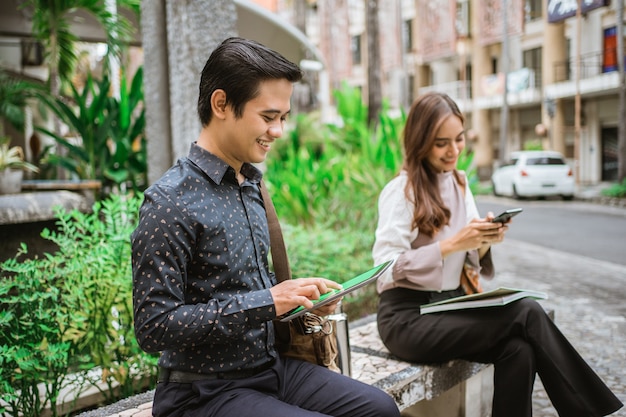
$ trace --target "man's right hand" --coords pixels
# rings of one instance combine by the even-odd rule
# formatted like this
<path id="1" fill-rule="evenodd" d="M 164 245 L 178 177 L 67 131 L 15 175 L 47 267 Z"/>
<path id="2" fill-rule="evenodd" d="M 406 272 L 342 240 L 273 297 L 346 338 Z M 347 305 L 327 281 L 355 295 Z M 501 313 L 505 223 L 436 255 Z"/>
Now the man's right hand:
<path id="1" fill-rule="evenodd" d="M 313 302 L 310 300 L 315 300 L 319 299 L 321 295 L 333 290 L 338 290 L 342 289 L 341 285 L 333 281 L 323 278 L 297 278 L 283 281 L 270 289 L 274 302 L 277 316 L 280 316 L 300 306 L 307 308 L 313 307 Z"/>

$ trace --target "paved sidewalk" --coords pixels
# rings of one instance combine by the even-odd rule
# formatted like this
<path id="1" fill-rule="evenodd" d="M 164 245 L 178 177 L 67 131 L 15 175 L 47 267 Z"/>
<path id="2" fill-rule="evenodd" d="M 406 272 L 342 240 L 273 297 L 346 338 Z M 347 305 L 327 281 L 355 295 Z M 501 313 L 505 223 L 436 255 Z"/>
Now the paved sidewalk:
<path id="1" fill-rule="evenodd" d="M 496 268 L 496 277 L 493 282 L 487 283 L 486 288 L 501 286 L 534 289 L 547 292 L 550 298 L 540 303 L 555 310 L 556 323 L 565 335 L 622 402 L 626 404 L 626 302 L 626 266 L 574 255 L 518 241 L 506 240 L 492 249 Z M 538 379 L 533 400 L 534 417 L 558 417 Z M 622 408 L 612 416 L 626 417 L 626 409 Z"/>

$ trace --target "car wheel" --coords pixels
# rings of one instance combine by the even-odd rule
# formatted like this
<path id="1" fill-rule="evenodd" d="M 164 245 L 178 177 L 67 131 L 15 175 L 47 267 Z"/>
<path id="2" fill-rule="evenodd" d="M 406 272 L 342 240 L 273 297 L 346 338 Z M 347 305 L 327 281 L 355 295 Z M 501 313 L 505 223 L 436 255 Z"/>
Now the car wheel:
<path id="1" fill-rule="evenodd" d="M 518 192 L 515 185 L 513 185 L 512 188 L 513 197 L 516 199 L 520 200 L 524 198 L 518 193 Z"/>
<path id="2" fill-rule="evenodd" d="M 569 201 L 573 200 L 574 196 L 575 195 L 562 195 L 562 199 L 566 201 Z"/>
<path id="3" fill-rule="evenodd" d="M 497 190 L 495 183 L 495 182 L 492 181 L 492 191 L 494 196 L 501 196 L 501 195 Z"/>

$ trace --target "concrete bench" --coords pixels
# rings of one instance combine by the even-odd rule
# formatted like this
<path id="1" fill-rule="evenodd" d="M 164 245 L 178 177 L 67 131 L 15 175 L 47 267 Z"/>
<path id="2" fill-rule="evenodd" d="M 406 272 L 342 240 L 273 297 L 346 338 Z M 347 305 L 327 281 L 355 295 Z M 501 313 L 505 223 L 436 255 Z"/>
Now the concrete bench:
<path id="1" fill-rule="evenodd" d="M 421 365 L 410 363 L 397 359 L 384 347 L 377 330 L 375 316 L 350 324 L 350 334 L 352 373 L 353 378 L 380 388 L 392 396 L 404 416 L 414 416 L 427 415 L 432 417 L 452 415 L 470 417 L 485 415 L 484 410 L 491 410 L 492 384 L 492 366 L 460 360 L 456 360 L 437 365 Z"/>
<path id="2" fill-rule="evenodd" d="M 458 360 L 439 365 L 416 365 L 399 360 L 389 353 L 380 340 L 376 326 L 375 315 L 350 324 L 349 337 L 351 356 L 351 377 L 384 390 L 393 397 L 404 416 L 428 415 L 433 417 L 455 415 L 469 417 L 481 417 L 486 406 L 490 410 L 491 396 L 491 366 Z M 151 417 L 151 401 L 155 391 L 150 391 L 99 409 L 80 414 L 78 417 Z"/>

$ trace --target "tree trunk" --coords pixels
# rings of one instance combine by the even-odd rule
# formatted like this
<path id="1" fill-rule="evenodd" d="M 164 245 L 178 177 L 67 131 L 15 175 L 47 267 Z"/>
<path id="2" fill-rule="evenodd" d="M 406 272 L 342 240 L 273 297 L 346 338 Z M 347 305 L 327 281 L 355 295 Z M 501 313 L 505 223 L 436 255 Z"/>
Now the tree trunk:
<path id="1" fill-rule="evenodd" d="M 366 0 L 366 15 L 367 45 L 368 83 L 367 87 L 368 95 L 368 124 L 372 127 L 376 127 L 378 120 L 378 116 L 382 107 L 381 65 L 379 26 L 379 12 L 378 0 Z"/>
<path id="2" fill-rule="evenodd" d="M 618 131 L 618 178 L 620 183 L 626 179 L 626 81 L 624 63 L 624 32 L 623 28 L 624 24 L 624 0 L 618 0 L 618 14 L 616 28 L 617 26 L 617 54 L 619 77 L 619 109 L 618 118 L 619 122 Z"/>

